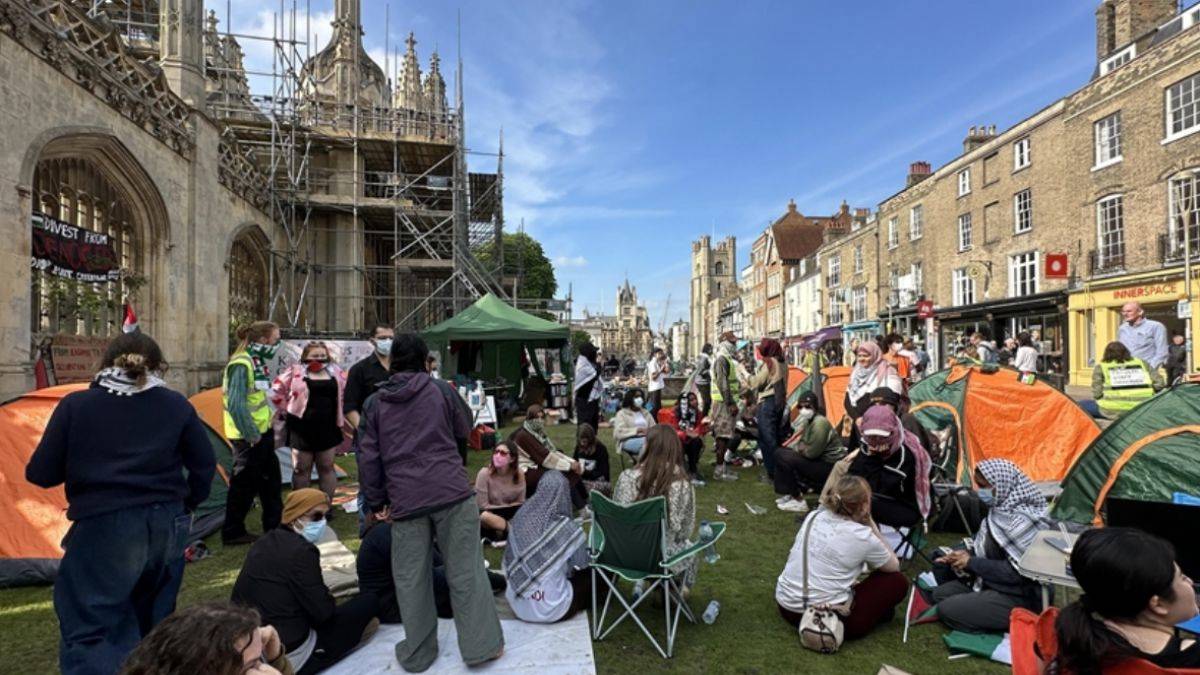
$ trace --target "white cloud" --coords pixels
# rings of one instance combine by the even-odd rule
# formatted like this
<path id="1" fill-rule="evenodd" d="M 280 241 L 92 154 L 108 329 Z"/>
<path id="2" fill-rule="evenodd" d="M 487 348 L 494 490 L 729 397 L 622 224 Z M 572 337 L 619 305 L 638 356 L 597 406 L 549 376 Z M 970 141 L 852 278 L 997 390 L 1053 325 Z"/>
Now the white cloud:
<path id="1" fill-rule="evenodd" d="M 588 264 L 588 260 L 583 256 L 558 256 L 553 261 L 554 266 L 557 268 L 585 268 Z"/>

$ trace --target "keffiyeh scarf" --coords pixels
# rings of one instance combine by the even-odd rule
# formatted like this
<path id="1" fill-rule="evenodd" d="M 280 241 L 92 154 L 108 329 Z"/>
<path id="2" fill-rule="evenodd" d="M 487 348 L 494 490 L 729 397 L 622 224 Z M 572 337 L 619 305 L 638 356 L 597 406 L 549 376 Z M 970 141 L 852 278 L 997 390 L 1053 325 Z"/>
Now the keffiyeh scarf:
<path id="1" fill-rule="evenodd" d="M 575 379 L 573 389 L 573 394 L 577 394 L 579 389 L 594 379 L 596 380 L 591 389 L 588 399 L 589 402 L 599 400 L 604 386 L 604 382 L 594 364 L 584 356 L 580 355 L 577 359 L 575 366 Z"/>
<path id="2" fill-rule="evenodd" d="M 981 526 L 980 531 L 975 540 L 975 554 L 985 556 L 986 541 L 989 536 L 1004 549 L 1011 563 L 1015 566 L 1025 551 L 1032 543 L 1038 530 L 1051 527 L 1052 523 L 1047 514 L 1047 502 L 1030 478 L 1026 475 L 1011 461 L 1003 459 L 988 459 L 981 462 L 975 467 L 991 485 L 994 492 L 995 500 Z"/>
<path id="3" fill-rule="evenodd" d="M 121 396 L 131 396 L 156 387 L 165 386 L 165 382 L 159 376 L 152 374 L 147 374 L 140 385 L 136 378 L 131 376 L 123 369 L 115 366 L 98 371 L 94 381 L 95 385 L 113 394 Z"/>
<path id="4" fill-rule="evenodd" d="M 570 560 L 573 566 L 581 568 L 588 563 L 584 531 L 571 517 L 571 504 L 568 480 L 561 472 L 547 471 L 540 478 L 534 495 L 520 507 L 510 524 L 509 543 L 505 550 L 503 563 L 507 582 L 520 597 L 545 574 L 559 568 L 564 560 Z"/>

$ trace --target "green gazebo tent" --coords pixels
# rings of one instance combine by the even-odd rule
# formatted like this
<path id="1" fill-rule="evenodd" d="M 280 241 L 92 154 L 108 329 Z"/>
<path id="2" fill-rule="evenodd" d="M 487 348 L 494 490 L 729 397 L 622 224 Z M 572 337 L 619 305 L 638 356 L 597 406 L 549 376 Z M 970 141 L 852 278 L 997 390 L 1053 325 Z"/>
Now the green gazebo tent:
<path id="1" fill-rule="evenodd" d="M 442 376 L 450 380 L 458 374 L 485 379 L 500 377 L 513 384 L 521 381 L 521 351 L 527 347 L 531 350 L 542 347 L 566 349 L 570 334 L 570 327 L 540 318 L 511 306 L 492 294 L 487 294 L 460 313 L 423 331 L 422 335 L 431 348 L 442 353 Z M 456 359 L 453 365 L 445 358 L 452 343 L 478 343 L 480 366 L 461 373 Z M 569 376 L 569 363 L 564 362 L 562 371 Z"/>

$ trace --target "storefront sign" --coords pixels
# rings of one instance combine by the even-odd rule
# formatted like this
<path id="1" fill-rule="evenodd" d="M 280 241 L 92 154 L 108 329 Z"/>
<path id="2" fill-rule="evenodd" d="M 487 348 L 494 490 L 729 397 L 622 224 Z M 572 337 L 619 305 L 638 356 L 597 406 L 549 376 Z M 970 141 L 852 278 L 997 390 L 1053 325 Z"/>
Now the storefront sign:
<path id="1" fill-rule="evenodd" d="M 934 315 L 934 303 L 930 300 L 922 300 L 917 302 L 917 317 L 923 320 L 932 318 Z"/>
<path id="2" fill-rule="evenodd" d="M 32 217 L 32 267 L 66 279 L 73 279 L 87 283 L 99 283 L 118 280 L 119 276 L 119 264 L 109 235 L 83 229 L 41 213 L 34 213 Z"/>
<path id="3" fill-rule="evenodd" d="M 1113 291 L 1113 296 L 1114 300 L 1125 301 L 1136 301 L 1153 298 L 1161 300 L 1161 296 L 1176 296 L 1178 292 L 1177 287 L 1175 283 L 1160 283 L 1117 289 Z"/>
<path id="4" fill-rule="evenodd" d="M 63 335 L 56 335 L 52 338 L 50 348 L 55 382 L 59 384 L 91 381 L 99 368 L 109 338 L 93 336 Z"/>
<path id="5" fill-rule="evenodd" d="M 1068 278 L 1069 263 L 1068 254 L 1062 253 L 1047 253 L 1045 259 L 1045 272 L 1044 276 L 1047 278 Z"/>

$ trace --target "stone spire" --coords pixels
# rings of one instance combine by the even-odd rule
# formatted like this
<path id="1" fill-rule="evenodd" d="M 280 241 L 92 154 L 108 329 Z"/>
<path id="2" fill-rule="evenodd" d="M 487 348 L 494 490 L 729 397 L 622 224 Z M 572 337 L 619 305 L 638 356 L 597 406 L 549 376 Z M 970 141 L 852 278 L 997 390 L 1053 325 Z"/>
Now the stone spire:
<path id="1" fill-rule="evenodd" d="M 416 42 L 414 35 L 411 31 L 406 41 L 407 49 L 401 65 L 401 70 L 395 91 L 394 107 L 416 110 L 425 110 L 425 98 L 422 88 L 422 76 L 415 48 Z"/>
<path id="2" fill-rule="evenodd" d="M 333 25 L 335 29 L 335 32 L 345 30 L 357 30 L 359 35 L 362 35 L 361 16 L 361 0 L 335 0 L 335 9 Z"/>
<path id="3" fill-rule="evenodd" d="M 205 97 L 203 40 L 204 18 L 202 0 L 161 0 L 159 11 L 160 37 L 160 64 L 173 91 L 194 106 L 202 105 Z"/>
<path id="4" fill-rule="evenodd" d="M 440 72 L 440 57 L 436 51 L 431 55 L 430 70 L 424 81 L 424 98 L 429 111 L 433 113 L 445 113 L 447 108 L 445 82 Z"/>

